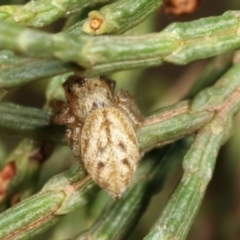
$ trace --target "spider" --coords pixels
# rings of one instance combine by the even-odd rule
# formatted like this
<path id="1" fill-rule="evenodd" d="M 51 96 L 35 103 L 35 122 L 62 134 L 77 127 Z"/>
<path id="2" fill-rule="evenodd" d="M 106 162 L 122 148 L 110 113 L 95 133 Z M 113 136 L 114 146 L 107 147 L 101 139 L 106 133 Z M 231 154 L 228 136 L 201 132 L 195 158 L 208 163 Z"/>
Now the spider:
<path id="1" fill-rule="evenodd" d="M 54 113 L 52 119 L 55 124 L 66 125 L 66 139 L 76 159 L 82 160 L 86 170 L 92 178 L 98 184 L 116 199 L 120 198 L 132 179 L 140 158 L 139 153 L 136 131 L 143 121 L 143 117 L 138 109 L 132 96 L 126 91 L 119 91 L 114 97 L 115 81 L 101 77 L 93 78 L 83 78 L 76 75 L 72 75 L 66 81 L 63 86 L 67 103 L 60 100 L 52 100 L 51 105 Z"/>

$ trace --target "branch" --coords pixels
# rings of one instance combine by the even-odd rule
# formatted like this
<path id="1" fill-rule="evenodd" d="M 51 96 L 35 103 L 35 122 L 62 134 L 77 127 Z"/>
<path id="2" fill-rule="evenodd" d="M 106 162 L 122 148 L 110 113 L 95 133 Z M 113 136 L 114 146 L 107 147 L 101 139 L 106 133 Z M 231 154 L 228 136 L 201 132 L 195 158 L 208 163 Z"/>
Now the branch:
<path id="1" fill-rule="evenodd" d="M 34 58 L 18 57 L 19 64 L 16 60 L 16 56 L 12 53 L 4 51 L 0 52 L 0 88 L 5 88 L 14 87 L 24 83 L 72 71 L 77 71 L 79 75 L 86 76 L 101 75 L 120 70 L 159 65 L 166 61 L 172 62 L 178 64 L 184 64 L 194 60 L 216 55 L 231 50 L 238 48 L 240 45 L 240 39 L 237 35 L 238 27 L 238 16 L 236 12 L 228 12 L 221 16 L 206 18 L 194 21 L 193 22 L 172 24 L 163 31 L 158 34 L 151 34 L 140 36 L 100 36 L 96 37 L 86 36 L 75 36 L 79 30 L 70 34 L 62 33 L 53 35 L 41 32 L 31 29 L 25 29 L 17 25 L 1 22 L 0 25 L 0 48 L 5 48 L 17 51 L 26 54 L 31 54 L 36 57 Z M 40 60 L 35 58 L 52 58 L 56 57 L 61 60 Z M 66 61 L 72 61 L 81 65 L 78 67 L 73 64 L 63 63 Z M 6 57 L 10 62 L 4 65 Z M 40 71 L 35 71 L 36 67 Z"/>
<path id="2" fill-rule="evenodd" d="M 26 140 L 21 141 L 14 151 L 9 155 L 4 164 L 4 168 L 0 172 L 0 208 L 1 212 L 8 207 L 13 205 L 20 201 L 29 197 L 36 192 L 37 185 L 36 184 L 43 162 L 48 158 L 50 154 L 52 149 L 47 144 L 41 143 L 37 143 L 28 139 L 24 139 Z"/>
<path id="3" fill-rule="evenodd" d="M 61 17 L 65 17 L 77 12 L 86 7 L 93 6 L 98 3 L 103 3 L 103 2 L 107 3 L 111 0 L 72 0 L 68 1 L 60 0 L 55 1 L 51 0 L 39 0 L 37 1 L 30 1 L 24 5 L 6 5 L 0 7 L 0 19 L 19 23 L 22 25 L 36 27 L 42 27 L 49 24 L 53 22 Z"/>
<path id="4" fill-rule="evenodd" d="M 93 11 L 89 12 L 88 17 L 84 22 L 79 24 L 84 24 L 82 25 L 82 31 L 89 34 L 94 34 L 98 35 L 103 34 L 116 34 L 123 33 L 132 28 L 136 26 L 145 20 L 150 14 L 158 9 L 162 4 L 163 0 L 138 0 L 134 1 L 130 0 L 120 0 L 113 3 L 105 6 L 101 8 L 101 9 L 97 11 Z M 76 26 L 72 26 L 72 28 L 77 28 L 78 24 L 77 22 Z"/>
<path id="5" fill-rule="evenodd" d="M 0 88 L 12 88 L 18 86 L 40 79 L 50 77 L 72 71 L 77 71 L 81 68 L 76 65 L 69 63 L 63 63 L 57 60 L 44 60 L 27 58 L 16 56 L 13 52 L 6 50 L 2 50 L 4 51 L 0 51 Z"/>
<path id="6" fill-rule="evenodd" d="M 57 58 L 66 62 L 74 62 L 85 68 L 84 74 L 91 72 L 92 75 L 119 70 L 158 65 L 165 61 L 177 64 L 185 64 L 194 60 L 217 55 L 240 47 L 240 39 L 237 34 L 238 30 L 238 13 L 231 11 L 217 17 L 210 17 L 186 23 L 174 23 L 170 25 L 163 31 L 157 34 L 151 34 L 139 36 L 97 36 L 99 37 L 83 36 L 75 37 L 65 33 L 61 33 L 53 35 L 31 29 L 27 29 L 15 24 L 4 22 L 0 22 L 0 48 L 3 48 L 20 52 L 32 57 L 43 58 Z"/>
<path id="7" fill-rule="evenodd" d="M 59 126 L 51 125 L 50 118 L 51 114 L 46 111 L 34 108 L 24 107 L 11 103 L 0 103 L 0 116 L 1 114 L 0 123 L 0 130 L 2 133 L 36 139 L 39 140 L 53 141 L 54 140 L 58 142 L 65 142 L 64 135 L 65 129 Z"/>
<path id="8" fill-rule="evenodd" d="M 200 130 L 198 132 L 194 142 L 184 158 L 183 163 L 184 174 L 180 183 L 177 187 L 164 210 L 162 215 L 157 221 L 150 233 L 144 238 L 145 240 L 160 239 L 170 239 L 174 238 L 179 239 L 185 239 L 199 208 L 205 193 L 208 184 L 212 177 L 213 172 L 218 152 L 220 148 L 230 136 L 232 124 L 232 116 L 239 110 L 240 104 L 240 82 L 238 78 L 240 63 L 234 67 L 221 79 L 217 83 L 213 88 L 210 88 L 203 91 L 193 100 L 192 107 L 193 111 L 198 111 L 202 109 L 215 109 L 215 115 L 213 119 Z"/>

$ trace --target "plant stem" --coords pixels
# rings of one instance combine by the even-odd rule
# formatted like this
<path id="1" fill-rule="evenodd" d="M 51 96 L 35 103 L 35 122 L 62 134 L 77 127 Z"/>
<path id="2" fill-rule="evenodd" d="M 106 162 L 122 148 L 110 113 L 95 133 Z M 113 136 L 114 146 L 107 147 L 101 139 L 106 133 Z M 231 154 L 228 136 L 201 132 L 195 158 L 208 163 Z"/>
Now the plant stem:
<path id="1" fill-rule="evenodd" d="M 171 62 L 177 64 L 185 64 L 194 60 L 217 55 L 240 47 L 240 39 L 237 34 L 238 32 L 238 16 L 237 12 L 229 11 L 221 16 L 215 17 L 210 17 L 185 23 L 174 23 L 170 25 L 163 31 L 157 34 L 151 34 L 139 36 L 100 36 L 96 37 L 86 36 L 80 36 L 76 38 L 65 33 L 61 33 L 53 35 L 30 29 L 25 29 L 18 25 L 5 22 L 0 22 L 0 48 L 5 48 L 23 53 L 33 57 L 46 58 L 57 58 L 63 61 L 69 61 L 74 62 L 87 69 L 84 74 L 91 70 L 91 75 L 99 75 L 99 73 L 105 73 L 113 71 L 140 67 L 155 66 L 160 64 L 164 61 Z"/>
<path id="2" fill-rule="evenodd" d="M 89 34 L 101 35 L 102 34 L 111 34 L 122 33 L 134 27 L 140 23 L 148 17 L 152 12 L 157 10 L 162 4 L 163 0 L 134 0 L 136 1 L 128 0 L 120 0 L 105 6 L 100 9 L 101 10 L 96 11 L 92 11 L 88 14 L 89 18 L 85 20 L 82 27 L 82 31 Z"/>
<path id="3" fill-rule="evenodd" d="M 19 145 L 14 150 L 7 158 L 5 162 L 4 167 L 0 173 L 1 182 L 1 186 L 0 207 L 1 211 L 7 207 L 13 205 L 17 202 L 21 201 L 32 195 L 36 190 L 37 185 L 36 184 L 40 171 L 42 165 L 44 161 L 48 158 L 51 153 L 52 148 L 47 144 L 36 142 L 32 140 L 26 139 L 21 141 Z M 8 171 L 8 178 L 4 177 L 4 170 Z M 3 179 L 1 177 L 3 173 Z"/>
<path id="4" fill-rule="evenodd" d="M 192 107 L 193 111 L 197 111 L 197 109 L 210 108 L 212 103 L 219 103 L 214 118 L 200 130 L 198 132 L 194 142 L 184 158 L 183 163 L 184 174 L 181 181 L 164 210 L 162 215 L 157 221 L 155 225 L 148 235 L 144 238 L 145 240 L 166 239 L 170 239 L 174 238 L 179 239 L 185 239 L 188 232 L 200 206 L 208 184 L 211 179 L 218 153 L 221 146 L 229 138 L 232 124 L 232 116 L 239 110 L 240 104 L 240 82 L 239 78 L 240 70 L 240 63 L 239 63 L 233 67 L 216 83 L 214 87 L 205 90 L 198 94 L 193 101 Z"/>
<path id="5" fill-rule="evenodd" d="M 63 0 L 55 0 L 57 1 L 49 0 L 41 0 L 39 1 L 30 1 L 24 5 L 6 5 L 0 7 L 0 19 L 19 23 L 22 25 L 36 27 L 42 27 L 49 24 L 53 22 L 61 17 L 65 17 L 77 12 L 78 12 L 83 8 L 94 5 L 98 3 L 106 3 L 110 0 L 67 0 L 69 1 Z"/>

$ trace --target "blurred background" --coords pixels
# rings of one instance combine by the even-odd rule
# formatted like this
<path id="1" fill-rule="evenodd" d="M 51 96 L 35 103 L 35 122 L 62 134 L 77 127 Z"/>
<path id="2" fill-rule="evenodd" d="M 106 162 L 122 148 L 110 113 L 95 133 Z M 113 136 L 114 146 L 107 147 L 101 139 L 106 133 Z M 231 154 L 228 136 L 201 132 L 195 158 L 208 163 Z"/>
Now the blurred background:
<path id="1" fill-rule="evenodd" d="M 234 120 L 234 131 L 230 140 L 221 148 L 213 178 L 207 190 L 205 198 L 188 237 L 189 240 L 234 240 L 240 239 L 240 123 L 240 115 L 238 114 Z M 156 109 L 175 103 L 184 98 L 211 60 L 210 58 L 203 60 L 198 60 L 184 66 L 178 66 L 168 63 L 158 67 L 120 72 L 113 74 L 109 77 L 117 81 L 117 91 L 121 89 L 127 90 L 135 97 L 136 101 L 142 112 L 146 116 Z M 198 2 L 196 9 L 184 14 L 174 12 L 169 6 L 169 1 L 166 1 L 162 8 L 150 16 L 147 20 L 137 27 L 126 33 L 128 35 L 135 35 L 162 31 L 167 25 L 177 21 L 184 22 L 210 16 L 214 16 L 222 14 L 228 10 L 240 10 L 240 1 L 236 0 L 213 0 L 211 1 L 203 0 Z M 96 198 L 85 207 L 66 216 L 54 227 L 36 239 L 65 239 L 90 227 L 107 202 L 112 201 L 107 194 L 101 191 Z M 180 165 L 176 172 L 170 176 L 163 190 L 158 194 L 153 197 L 149 206 L 132 233 L 127 239 L 130 240 L 136 240 L 141 239 L 148 233 L 150 228 L 161 213 L 171 193 L 177 184 L 182 173 Z M 4 101 L 9 101 L 26 106 L 30 106 L 38 108 L 42 108 L 45 102 L 45 92 L 49 79 L 37 81 L 12 91 L 4 98 Z M 74 162 L 72 155 L 68 147 L 58 146 L 50 158 L 43 164 L 39 181 L 36 183 L 40 189 L 46 181 L 54 175 L 70 168 Z M 17 145 L 21 139 L 10 136 L 2 136 L 0 133 L 0 159 L 4 159 Z M 55 23 L 42 29 L 50 32 L 56 32 L 60 31 L 66 19 L 61 19 Z M 24 3 L 20 0 L 11 1 L 2 0 L 0 5 Z"/>

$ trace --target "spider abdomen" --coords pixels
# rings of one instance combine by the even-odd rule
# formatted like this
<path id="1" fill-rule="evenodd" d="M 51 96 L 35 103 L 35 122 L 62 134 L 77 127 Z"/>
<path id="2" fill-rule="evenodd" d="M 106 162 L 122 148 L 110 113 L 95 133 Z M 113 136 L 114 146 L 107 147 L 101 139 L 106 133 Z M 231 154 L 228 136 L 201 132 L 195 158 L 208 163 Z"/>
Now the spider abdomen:
<path id="1" fill-rule="evenodd" d="M 99 108 L 91 112 L 85 120 L 80 138 L 80 142 L 82 158 L 85 165 L 86 169 L 96 183 L 98 183 L 101 187 L 107 191 L 115 198 L 120 198 L 122 194 L 126 189 L 130 182 L 135 172 L 139 159 L 139 152 L 136 134 L 129 118 L 120 110 L 114 107 L 106 107 L 102 108 Z"/>

